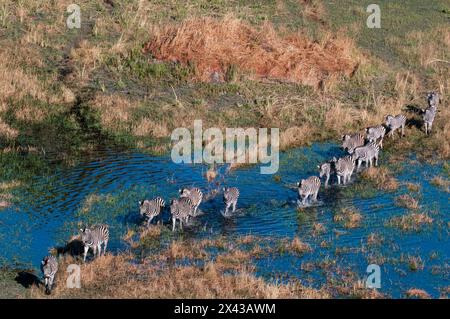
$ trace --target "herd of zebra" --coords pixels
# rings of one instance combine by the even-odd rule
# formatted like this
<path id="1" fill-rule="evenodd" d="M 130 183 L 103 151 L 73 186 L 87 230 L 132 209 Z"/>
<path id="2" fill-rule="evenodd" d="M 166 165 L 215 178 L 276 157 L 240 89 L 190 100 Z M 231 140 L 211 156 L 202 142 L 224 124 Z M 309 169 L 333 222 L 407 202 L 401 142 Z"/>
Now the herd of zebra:
<path id="1" fill-rule="evenodd" d="M 304 206 L 308 200 L 316 201 L 321 184 L 321 178 L 325 177 L 324 187 L 328 187 L 331 174 L 336 174 L 338 184 L 345 184 L 349 182 L 354 170 L 358 170 L 364 161 L 367 168 L 373 165 L 377 166 L 379 153 L 387 129 L 390 136 L 394 136 L 395 131 L 400 130 L 400 134 L 404 137 L 404 130 L 406 123 L 406 115 L 400 114 L 395 116 L 387 115 L 384 124 L 367 128 L 364 135 L 360 133 L 342 136 L 342 148 L 350 154 L 338 159 L 334 158 L 318 166 L 319 176 L 312 176 L 297 183 L 299 199 Z M 203 193 L 199 188 L 192 187 L 179 189 L 179 198 L 172 199 L 170 203 L 170 211 L 172 222 L 172 231 L 175 231 L 177 219 L 181 229 L 183 229 L 183 222 L 188 223 L 190 217 L 198 217 L 198 209 L 203 199 Z M 89 248 L 93 250 L 94 257 L 102 255 L 102 244 L 103 246 L 103 255 L 105 254 L 109 238 L 109 229 L 107 225 L 97 225 L 90 228 L 80 228 L 80 239 L 84 248 L 83 261 L 85 261 Z M 157 197 L 151 200 L 139 201 L 140 215 L 146 218 L 148 228 L 154 219 L 160 215 L 166 204 L 163 198 Z M 428 107 L 421 110 L 425 133 L 429 135 L 436 114 L 440 96 L 435 92 L 429 92 L 427 96 Z M 43 273 L 46 293 L 50 294 L 53 284 L 55 275 L 58 270 L 58 262 L 56 257 L 49 255 L 42 260 L 41 268 Z M 234 213 L 240 193 L 237 187 L 224 187 L 223 192 L 223 199 L 225 207 L 225 216 L 231 207 Z"/>
<path id="2" fill-rule="evenodd" d="M 337 183 L 341 185 L 341 178 L 343 184 L 348 183 L 355 169 L 358 171 L 364 161 L 367 168 L 373 165 L 378 166 L 379 151 L 383 146 L 383 140 L 388 129 L 388 135 L 394 137 L 395 131 L 400 130 L 401 136 L 404 136 L 404 131 L 406 124 L 406 116 L 402 114 L 394 116 L 388 114 L 385 118 L 385 123 L 377 126 L 366 128 L 365 134 L 358 133 L 342 136 L 342 148 L 350 154 L 338 159 L 334 157 L 329 161 L 317 166 L 319 170 L 319 177 L 313 176 L 301 180 L 297 185 L 300 199 L 303 206 L 309 198 L 316 202 L 321 183 L 320 178 L 325 177 L 324 187 L 327 187 L 331 174 L 335 174 L 337 178 Z M 427 135 L 430 134 L 437 110 L 439 102 L 439 95 L 435 91 L 427 93 L 427 101 L 428 107 L 425 109 L 421 109 L 424 130 Z"/>

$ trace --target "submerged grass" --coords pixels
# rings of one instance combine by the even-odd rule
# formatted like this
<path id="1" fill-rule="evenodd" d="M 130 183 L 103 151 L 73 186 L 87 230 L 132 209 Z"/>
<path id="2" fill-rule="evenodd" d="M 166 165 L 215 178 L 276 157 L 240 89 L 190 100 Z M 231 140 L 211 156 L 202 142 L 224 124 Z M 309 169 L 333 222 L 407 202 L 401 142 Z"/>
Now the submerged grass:
<path id="1" fill-rule="evenodd" d="M 388 226 L 395 227 L 400 229 L 404 231 L 418 231 L 422 230 L 426 226 L 433 224 L 433 219 L 429 215 L 425 213 L 412 212 L 401 216 L 396 216 L 391 218 L 387 223 Z"/>

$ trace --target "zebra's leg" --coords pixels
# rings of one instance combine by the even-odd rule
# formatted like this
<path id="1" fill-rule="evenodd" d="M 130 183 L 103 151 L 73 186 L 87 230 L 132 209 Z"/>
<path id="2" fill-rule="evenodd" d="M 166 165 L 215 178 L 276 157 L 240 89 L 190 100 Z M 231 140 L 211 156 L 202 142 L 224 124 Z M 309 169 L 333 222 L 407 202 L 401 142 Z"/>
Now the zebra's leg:
<path id="1" fill-rule="evenodd" d="M 402 125 L 401 128 L 401 137 L 405 136 L 404 135 L 404 131 L 405 125 Z"/>
<path id="2" fill-rule="evenodd" d="M 180 229 L 182 232 L 183 228 L 183 224 L 182 220 L 184 219 L 181 218 L 179 219 L 180 223 Z"/>
<path id="3" fill-rule="evenodd" d="M 106 253 L 107 243 L 108 245 L 108 240 L 105 240 L 104 243 L 103 251 L 103 255 L 107 254 Z"/>
<path id="4" fill-rule="evenodd" d="M 102 255 L 101 253 L 102 251 L 101 242 L 99 242 L 97 247 L 98 257 Z"/>
<path id="5" fill-rule="evenodd" d="M 429 122 L 428 129 L 428 133 L 431 134 L 432 126 L 434 124 L 430 123 Z"/>
<path id="6" fill-rule="evenodd" d="M 85 263 L 86 259 L 87 253 L 89 249 L 89 248 L 86 244 L 84 247 L 84 256 L 83 260 Z"/>
<path id="7" fill-rule="evenodd" d="M 341 176 L 339 175 L 337 175 L 338 183 L 339 186 L 341 183 Z"/>
<path id="8" fill-rule="evenodd" d="M 176 218 L 172 218 L 172 231 L 175 231 Z"/>
<path id="9" fill-rule="evenodd" d="M 233 208 L 232 212 L 234 213 L 236 209 L 236 207 L 237 201 L 234 201 L 233 204 Z"/>
<path id="10" fill-rule="evenodd" d="M 93 247 L 93 253 L 94 259 L 97 255 L 97 247 L 99 246 L 96 245 L 91 246 Z"/>
<path id="11" fill-rule="evenodd" d="M 325 181 L 325 188 L 329 187 L 328 186 L 328 184 L 330 176 L 328 174 Z"/>
<path id="12" fill-rule="evenodd" d="M 302 205 L 306 205 L 306 201 L 308 197 L 307 195 L 305 196 L 303 196 L 302 199 Z"/>
<path id="13" fill-rule="evenodd" d="M 318 188 L 317 190 L 314 194 L 313 197 L 313 201 L 316 202 L 317 202 L 317 198 L 319 190 Z"/>

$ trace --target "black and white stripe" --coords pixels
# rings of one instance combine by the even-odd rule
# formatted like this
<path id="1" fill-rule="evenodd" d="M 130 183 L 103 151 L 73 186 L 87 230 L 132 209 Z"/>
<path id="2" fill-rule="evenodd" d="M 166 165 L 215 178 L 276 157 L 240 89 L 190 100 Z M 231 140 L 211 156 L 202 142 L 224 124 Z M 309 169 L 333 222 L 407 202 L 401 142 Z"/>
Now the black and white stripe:
<path id="1" fill-rule="evenodd" d="M 178 199 L 172 199 L 170 207 L 171 216 L 172 220 L 172 231 L 175 231 L 176 224 L 176 220 L 179 220 L 181 231 L 183 228 L 183 219 L 187 224 L 189 216 L 192 215 L 192 214 L 194 210 L 194 206 L 190 198 L 186 197 L 182 197 Z"/>
<path id="2" fill-rule="evenodd" d="M 336 159 L 334 157 L 334 159 L 328 162 L 322 163 L 322 164 L 317 166 L 317 167 L 319 170 L 319 177 L 321 178 L 326 175 L 326 179 L 324 184 L 326 188 L 327 186 L 328 188 L 328 183 L 331 175 L 335 170 L 335 163 Z"/>
<path id="3" fill-rule="evenodd" d="M 363 134 L 357 133 L 351 135 L 345 134 L 347 135 L 342 135 L 342 148 L 352 154 L 355 148 L 364 145 L 365 141 Z"/>
<path id="4" fill-rule="evenodd" d="M 319 177 L 315 176 L 312 176 L 306 179 L 303 179 L 297 184 L 298 188 L 298 194 L 302 201 L 302 204 L 305 205 L 308 198 L 308 197 L 312 198 L 313 201 L 317 201 L 317 197 L 321 182 Z"/>
<path id="5" fill-rule="evenodd" d="M 225 210 L 225 214 L 228 214 L 228 211 L 231 206 L 233 206 L 232 212 L 235 212 L 237 202 L 240 194 L 239 190 L 235 187 L 230 187 L 232 188 L 224 188 L 223 191 L 223 199 L 226 207 Z"/>
<path id="6" fill-rule="evenodd" d="M 191 216 L 195 216 L 197 213 L 198 208 L 201 203 L 203 198 L 203 194 L 201 190 L 198 188 L 193 187 L 191 188 L 183 188 L 179 190 L 180 196 L 181 198 L 185 197 L 190 199 L 194 207 L 194 209 L 192 213 L 191 212 Z"/>
<path id="7" fill-rule="evenodd" d="M 383 139 L 385 135 L 386 131 L 385 127 L 382 125 L 377 125 L 379 126 L 370 127 L 366 129 L 366 137 L 369 143 L 370 142 L 375 142 L 379 140 L 380 140 L 380 148 L 384 147 L 382 145 Z"/>
<path id="8" fill-rule="evenodd" d="M 392 138 L 394 134 L 394 133 L 397 129 L 401 129 L 401 136 L 404 136 L 404 130 L 406 123 L 406 116 L 402 114 L 400 114 L 396 116 L 388 115 L 387 117 L 386 115 L 385 124 L 390 130 L 389 129 L 389 134 Z"/>
<path id="9" fill-rule="evenodd" d="M 355 163 L 352 157 L 353 156 L 346 156 L 338 159 L 335 164 L 336 175 L 338 180 L 338 184 L 342 183 L 341 182 L 341 177 L 344 185 L 345 184 L 350 181 L 350 179 L 355 167 Z M 356 155 L 356 151 L 355 149 L 355 153 Z"/>
<path id="10" fill-rule="evenodd" d="M 102 250 L 101 246 L 103 243 L 103 255 L 105 254 L 109 238 L 109 229 L 108 225 L 96 225 L 91 228 L 87 228 L 81 229 L 81 240 L 83 244 L 84 248 L 84 256 L 83 260 L 85 261 L 89 248 L 93 248 L 94 258 L 96 254 L 99 256 L 102 254 Z"/>
<path id="11" fill-rule="evenodd" d="M 50 294 L 53 287 L 54 281 L 55 276 L 58 270 L 58 262 L 56 258 L 56 257 L 50 255 L 45 257 L 44 257 L 41 263 L 41 270 L 43 274 L 45 287 L 46 291 L 46 294 Z"/>
<path id="12" fill-rule="evenodd" d="M 424 130 L 427 135 L 432 132 L 431 131 L 432 127 L 437 111 L 437 107 L 435 106 L 430 106 L 432 107 L 428 107 L 426 110 L 422 110 L 423 114 L 422 113 L 422 117 L 424 124 Z"/>
<path id="13" fill-rule="evenodd" d="M 161 197 L 157 197 L 153 199 L 149 201 L 150 200 L 144 200 L 143 202 L 139 201 L 140 210 L 140 214 L 141 216 L 145 216 L 147 219 L 147 227 L 149 227 L 153 218 L 157 217 L 160 213 L 163 207 L 165 207 L 165 201 Z"/>
<path id="14" fill-rule="evenodd" d="M 357 169 L 359 169 L 362 162 L 366 162 L 366 167 L 368 167 L 372 166 L 372 161 L 375 160 L 375 166 L 378 166 L 379 146 L 376 142 L 372 142 L 364 146 L 356 148 L 353 155 L 352 156 L 352 160 L 354 161 L 358 160 Z"/>

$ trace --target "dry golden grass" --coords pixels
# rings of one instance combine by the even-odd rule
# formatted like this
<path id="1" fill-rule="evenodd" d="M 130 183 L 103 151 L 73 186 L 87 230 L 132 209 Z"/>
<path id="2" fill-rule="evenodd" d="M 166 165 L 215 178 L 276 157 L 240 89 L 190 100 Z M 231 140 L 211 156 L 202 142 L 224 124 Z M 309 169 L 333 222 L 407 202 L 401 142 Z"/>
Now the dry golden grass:
<path id="1" fill-rule="evenodd" d="M 406 296 L 410 298 L 426 299 L 430 299 L 431 297 L 426 291 L 421 289 L 415 288 L 411 288 L 406 292 Z"/>
<path id="2" fill-rule="evenodd" d="M 96 96 L 92 104 L 93 109 L 96 110 L 100 113 L 100 120 L 104 128 L 112 131 L 119 130 L 125 124 L 131 120 L 131 113 L 137 106 L 131 101 L 127 98 L 121 95 L 117 94 L 112 94 L 108 95 L 99 93 Z"/>
<path id="3" fill-rule="evenodd" d="M 305 124 L 300 127 L 296 126 L 290 127 L 280 133 L 280 150 L 285 150 L 297 146 L 301 146 L 306 144 L 310 142 L 310 138 L 311 134 L 314 134 L 314 128 L 307 124 Z"/>
<path id="4" fill-rule="evenodd" d="M 256 78 L 281 79 L 311 85 L 316 87 L 330 75 L 335 74 L 343 74 L 350 75 L 354 70 L 356 65 L 341 47 L 334 40 L 329 40 L 322 44 L 314 43 L 300 34 L 293 34 L 283 37 L 278 35 L 271 24 L 267 23 L 258 29 L 228 14 L 220 20 L 208 17 L 202 18 L 191 18 L 177 25 L 167 25 L 154 27 L 151 31 L 152 37 L 143 50 L 150 53 L 159 60 L 170 61 L 176 61 L 186 65 L 191 64 L 196 66 L 196 80 L 210 82 L 214 73 L 218 74 L 223 81 L 228 68 L 233 66 L 246 73 L 251 73 Z"/>
<path id="5" fill-rule="evenodd" d="M 335 222 L 337 222 L 342 223 L 345 228 L 355 228 L 360 226 L 360 223 L 362 219 L 362 216 L 360 212 L 355 208 L 344 208 L 335 214 L 333 218 Z"/>
<path id="6" fill-rule="evenodd" d="M 11 127 L 7 124 L 3 122 L 1 116 L 0 119 L 0 136 L 2 136 L 8 139 L 9 140 L 13 140 L 18 137 L 19 133 L 19 131 Z"/>
<path id="7" fill-rule="evenodd" d="M 447 179 L 441 176 L 435 176 L 431 181 L 432 184 L 436 186 L 441 188 L 447 192 L 450 192 L 450 181 Z"/>
<path id="8" fill-rule="evenodd" d="M 32 123 L 37 123 L 42 121 L 46 116 L 46 111 L 41 108 L 34 105 L 24 105 L 19 108 L 15 110 L 15 115 L 16 119 Z"/>
<path id="9" fill-rule="evenodd" d="M 312 232 L 313 236 L 317 236 L 322 234 L 326 232 L 326 228 L 322 223 L 318 223 L 314 222 L 312 226 Z"/>
<path id="10" fill-rule="evenodd" d="M 45 295 L 42 288 L 31 286 L 31 298 L 329 298 L 330 294 L 325 289 L 314 289 L 303 286 L 297 282 L 283 284 L 267 282 L 260 278 L 255 277 L 246 267 L 241 266 L 235 274 L 226 274 L 218 268 L 217 264 L 211 261 L 202 266 L 181 266 L 150 264 L 142 264 L 130 263 L 132 256 L 125 254 L 115 256 L 107 254 L 88 263 L 81 265 L 81 289 L 67 289 L 65 283 L 69 274 L 63 271 L 59 271 L 56 278 L 57 284 L 49 297 Z M 60 269 L 66 269 L 67 265 L 76 262 L 71 257 L 60 259 Z"/>
<path id="11" fill-rule="evenodd" d="M 325 23 L 323 19 L 325 14 L 325 10 L 324 6 L 322 2 L 318 0 L 299 0 L 299 1 L 302 5 L 303 11 L 302 9 L 302 14 L 306 17 L 312 20 L 319 21 L 323 23 Z"/>
<path id="12" fill-rule="evenodd" d="M 423 270 L 424 268 L 424 262 L 423 262 L 421 257 L 419 256 L 412 256 L 408 255 L 407 257 L 406 255 L 406 261 L 408 265 L 410 270 L 413 271 Z"/>
<path id="13" fill-rule="evenodd" d="M 17 100 L 21 100 L 26 96 L 30 96 L 39 100 L 46 101 L 49 97 L 46 89 L 38 79 L 37 76 L 27 73 L 14 62 L 14 53 L 12 52 L 0 51 L 0 101 L 3 102 L 12 97 Z M 10 52 L 13 56 L 8 55 Z"/>
<path id="14" fill-rule="evenodd" d="M 391 191 L 396 190 L 399 186 L 398 182 L 392 175 L 388 168 L 384 167 L 370 167 L 361 173 L 361 178 L 371 181 L 375 184 L 378 189 L 387 191 Z"/>
<path id="15" fill-rule="evenodd" d="M 367 238 L 367 244 L 371 246 L 375 246 L 380 245 L 383 241 L 384 240 L 382 236 L 380 234 L 374 233 L 370 233 Z"/>
<path id="16" fill-rule="evenodd" d="M 412 192 L 416 192 L 420 191 L 420 184 L 416 183 L 412 183 L 408 182 L 407 184 L 406 182 L 406 186 L 408 190 L 408 191 Z"/>
<path id="17" fill-rule="evenodd" d="M 168 128 L 165 124 L 160 122 L 156 122 L 150 119 L 151 118 L 144 117 L 133 127 L 132 132 L 135 136 L 151 136 L 159 138 L 164 137 L 169 137 L 171 133 Z"/>
<path id="18" fill-rule="evenodd" d="M 299 237 L 294 237 L 294 239 L 288 243 L 287 242 L 286 249 L 289 250 L 291 252 L 298 254 L 302 254 L 313 251 L 310 245 L 301 241 Z"/>
<path id="19" fill-rule="evenodd" d="M 416 210 L 420 208 L 419 202 L 411 196 L 407 194 L 402 194 L 404 195 L 400 195 L 395 199 L 397 205 L 403 207 L 413 210 Z"/>
<path id="20" fill-rule="evenodd" d="M 404 231 L 416 231 L 420 230 L 424 226 L 433 224 L 433 219 L 425 213 L 410 213 L 405 215 L 391 218 L 388 224 L 392 226 L 397 227 Z"/>

